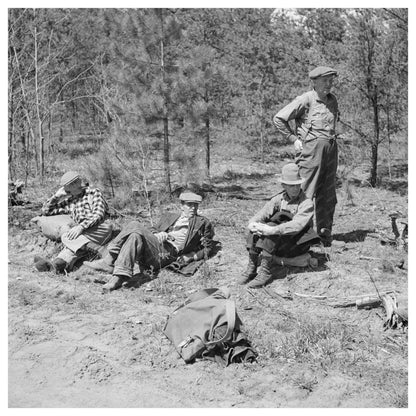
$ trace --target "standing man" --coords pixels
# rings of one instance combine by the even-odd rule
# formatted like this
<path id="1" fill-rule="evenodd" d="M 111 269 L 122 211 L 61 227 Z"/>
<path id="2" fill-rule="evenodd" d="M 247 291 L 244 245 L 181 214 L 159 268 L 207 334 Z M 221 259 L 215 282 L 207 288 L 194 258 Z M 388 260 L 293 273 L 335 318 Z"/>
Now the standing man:
<path id="1" fill-rule="evenodd" d="M 279 181 L 284 189 L 266 203 L 263 208 L 250 219 L 248 225 L 247 247 L 249 258 L 247 269 L 238 281 L 239 285 L 248 283 L 248 287 L 255 288 L 262 287 L 272 278 L 271 269 L 274 255 L 291 258 L 307 253 L 311 245 L 320 240 L 313 229 L 313 217 L 314 209 L 312 200 L 307 198 L 300 185 L 305 181 L 300 177 L 298 166 L 294 163 L 290 163 L 282 167 L 282 174 Z"/>
<path id="2" fill-rule="evenodd" d="M 91 262 L 83 262 L 86 266 L 95 270 L 113 274 L 111 280 L 103 286 L 104 290 L 111 291 L 120 288 L 122 284 L 133 277 L 136 265 L 140 266 L 140 271 L 147 269 L 152 269 L 156 271 L 176 261 L 186 264 L 206 258 L 210 255 L 213 247 L 214 228 L 208 219 L 197 214 L 199 204 L 202 200 L 201 196 L 191 192 L 185 192 L 180 195 L 181 207 L 181 212 L 163 214 L 155 230 L 150 230 L 137 221 L 131 222 L 124 226 L 120 233 L 108 246 L 108 255 L 102 259 Z"/>
<path id="3" fill-rule="evenodd" d="M 334 79 L 338 76 L 337 71 L 329 67 L 321 66 L 311 71 L 309 75 L 313 85 L 313 89 L 297 97 L 274 116 L 273 121 L 277 129 L 286 137 L 293 141 L 296 153 L 296 162 L 299 166 L 300 174 L 305 179 L 303 189 L 307 197 L 315 200 L 315 212 L 317 232 L 325 246 L 330 246 L 332 241 L 332 229 L 335 207 L 337 202 L 336 193 L 336 174 L 338 162 L 338 150 L 336 140 L 336 124 L 339 118 L 339 113 L 337 99 L 331 92 Z M 296 126 L 292 129 L 289 123 L 292 119 Z"/>
<path id="4" fill-rule="evenodd" d="M 63 175 L 60 181 L 60 187 L 54 195 L 45 202 L 42 208 L 42 215 L 49 216 L 63 214 L 69 214 L 76 224 L 61 236 L 61 240 L 65 247 L 52 262 L 43 258 L 35 257 L 35 266 L 38 271 L 48 271 L 52 270 L 58 273 L 66 271 L 71 271 L 75 262 L 82 257 L 85 245 L 90 241 L 100 245 L 104 245 L 111 239 L 112 233 L 112 225 L 105 221 L 108 211 L 108 205 L 99 189 L 90 187 L 84 185 L 80 176 L 76 171 L 69 171 Z"/>

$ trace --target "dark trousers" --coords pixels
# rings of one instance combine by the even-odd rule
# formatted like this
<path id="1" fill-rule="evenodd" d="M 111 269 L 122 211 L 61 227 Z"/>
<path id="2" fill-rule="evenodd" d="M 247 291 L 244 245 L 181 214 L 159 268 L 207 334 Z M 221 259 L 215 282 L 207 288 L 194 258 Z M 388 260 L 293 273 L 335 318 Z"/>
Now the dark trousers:
<path id="1" fill-rule="evenodd" d="M 316 227 L 319 234 L 321 229 L 325 228 L 332 231 L 333 219 L 337 202 L 336 193 L 336 174 L 338 163 L 338 151 L 337 144 L 335 139 L 316 139 L 305 143 L 301 156 L 297 160 L 300 175 L 306 179 L 302 187 L 306 195 L 311 199 L 315 198 L 315 207 Z"/>
<path id="2" fill-rule="evenodd" d="M 134 221 L 126 225 L 115 239 L 108 245 L 108 252 L 114 259 L 114 269 L 113 274 L 126 276 L 129 277 L 133 276 L 133 270 L 136 263 L 143 268 L 157 270 L 175 261 L 177 257 L 177 252 L 176 248 L 166 241 L 161 245 L 153 233 L 138 222 Z"/>

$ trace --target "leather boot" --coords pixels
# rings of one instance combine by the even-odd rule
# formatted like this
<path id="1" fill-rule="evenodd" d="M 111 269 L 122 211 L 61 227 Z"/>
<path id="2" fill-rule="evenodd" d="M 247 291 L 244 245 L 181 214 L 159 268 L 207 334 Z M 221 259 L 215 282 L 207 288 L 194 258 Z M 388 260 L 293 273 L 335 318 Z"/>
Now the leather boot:
<path id="1" fill-rule="evenodd" d="M 327 228 L 321 228 L 318 234 L 324 247 L 330 247 L 332 243 L 332 239 L 331 230 Z"/>
<path id="2" fill-rule="evenodd" d="M 257 276 L 252 280 L 248 283 L 248 287 L 253 288 L 258 288 L 264 286 L 272 277 L 271 271 L 272 257 L 270 256 L 262 256 L 260 266 L 259 265 Z"/>
<path id="3" fill-rule="evenodd" d="M 39 256 L 35 256 L 34 261 L 35 261 L 34 265 L 37 270 L 41 272 L 49 271 L 53 271 L 58 274 L 63 273 L 65 273 L 64 272 L 68 265 L 63 259 L 57 258 L 54 260 L 52 262 L 44 258 Z"/>
<path id="4" fill-rule="evenodd" d="M 259 253 L 253 252 L 254 251 L 249 251 L 249 259 L 248 264 L 246 269 L 241 275 L 239 279 L 237 279 L 237 283 L 242 285 L 247 283 L 251 280 L 257 275 L 257 271 L 258 263 Z"/>
<path id="5" fill-rule="evenodd" d="M 68 264 L 66 261 L 60 258 L 56 258 L 52 263 L 55 271 L 57 274 L 64 273 L 65 270 L 67 270 Z"/>
<path id="6" fill-rule="evenodd" d="M 125 276 L 116 275 L 112 275 L 112 276 L 108 282 L 102 287 L 103 292 L 109 292 L 121 288 L 124 282 L 129 280 L 129 278 Z"/>

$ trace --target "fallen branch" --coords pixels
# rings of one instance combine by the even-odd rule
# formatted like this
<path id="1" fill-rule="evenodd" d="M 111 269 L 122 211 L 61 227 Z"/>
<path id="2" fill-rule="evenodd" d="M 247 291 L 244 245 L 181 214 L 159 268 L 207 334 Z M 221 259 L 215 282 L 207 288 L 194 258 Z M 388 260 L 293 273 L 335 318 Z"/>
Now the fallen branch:
<path id="1" fill-rule="evenodd" d="M 286 311 L 282 310 L 278 308 L 271 308 L 270 305 L 267 305 L 259 299 L 257 295 L 256 295 L 248 288 L 246 288 L 247 292 L 252 296 L 253 296 L 256 301 L 266 308 L 268 308 L 272 309 L 278 313 L 288 318 L 292 319 L 297 320 L 292 314 Z"/>
<path id="2" fill-rule="evenodd" d="M 293 294 L 299 297 L 306 298 L 311 298 L 320 300 L 324 300 L 327 299 L 327 296 L 321 295 L 310 295 L 293 292 L 295 293 Z"/>
<path id="3" fill-rule="evenodd" d="M 281 294 L 277 292 L 272 290 L 265 287 L 262 287 L 263 291 L 271 297 L 274 298 L 281 298 L 285 300 L 293 300 L 293 298 L 288 290 L 287 294 Z"/>
<path id="4" fill-rule="evenodd" d="M 381 260 L 381 258 L 375 257 L 364 256 L 360 256 L 359 259 L 362 260 Z"/>
<path id="5" fill-rule="evenodd" d="M 331 307 L 338 308 L 351 307 L 355 306 L 359 309 L 369 309 L 380 306 L 382 302 L 382 296 L 387 294 L 394 293 L 393 289 L 388 291 L 380 292 L 376 294 L 372 294 L 358 295 L 354 297 L 350 297 L 346 299 L 337 301 L 330 304 Z"/>

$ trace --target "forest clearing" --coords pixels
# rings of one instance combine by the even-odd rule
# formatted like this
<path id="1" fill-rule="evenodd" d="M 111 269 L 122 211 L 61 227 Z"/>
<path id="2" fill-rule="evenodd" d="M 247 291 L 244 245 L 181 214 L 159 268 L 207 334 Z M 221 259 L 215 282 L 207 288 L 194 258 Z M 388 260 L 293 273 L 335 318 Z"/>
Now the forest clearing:
<path id="1" fill-rule="evenodd" d="M 216 232 L 215 239 L 222 242 L 222 250 L 207 262 L 207 267 L 188 277 L 163 269 L 155 280 L 103 295 L 100 286 L 108 278 L 83 267 L 65 276 L 37 272 L 33 267 L 34 254 L 58 252 L 56 243 L 48 241 L 27 220 L 38 211 L 24 206 L 12 208 L 9 240 L 9 406 L 14 407 L 356 407 L 407 407 L 407 330 L 383 328 L 384 308 L 359 309 L 355 307 L 335 308 L 331 304 L 376 293 L 370 274 L 380 292 L 394 290 L 400 306 L 407 307 L 407 254 L 403 248 L 381 244 L 377 234 L 393 237 L 389 215 L 392 210 L 399 210 L 406 216 L 407 198 L 385 188 L 369 193 L 369 188 L 352 186 L 352 202 L 341 188 L 335 223 L 334 239 L 346 245 L 340 248 L 313 247 L 312 254 L 319 262 L 318 268 L 286 268 L 277 270 L 273 282 L 263 290 L 249 290 L 235 283 L 247 263 L 244 239 L 247 218 L 264 203 L 262 196 L 275 194 L 277 187 L 273 163 L 264 174 L 250 175 L 235 171 L 237 179 L 220 179 L 216 184 L 221 196 L 207 195 L 200 212 L 213 220 Z M 248 337 L 259 355 L 256 363 L 231 365 L 225 368 L 214 362 L 200 360 L 187 366 L 162 332 L 167 317 L 185 298 L 199 289 L 229 286 Z M 237 199 L 226 195 L 238 189 L 239 196 L 253 195 L 253 199 Z M 290 300 L 281 296 L 292 293 Z"/>
<path id="2" fill-rule="evenodd" d="M 357 408 L 408 408 L 408 319 L 386 307 L 386 296 L 408 314 L 408 263 L 407 240 L 408 198 L 408 124 L 407 9 L 9 9 L 8 162 L 9 188 L 8 221 L 8 408 Z M 190 277 L 163 268 L 158 274 L 147 275 L 108 294 L 101 289 L 111 276 L 81 266 L 69 273 L 40 272 L 34 269 L 34 256 L 54 257 L 63 246 L 45 237 L 31 219 L 40 215 L 44 201 L 57 191 L 62 174 L 74 170 L 104 194 L 110 208 L 111 220 L 120 227 L 133 219 L 152 226 L 162 211 L 177 211 L 179 194 L 189 188 L 204 197 L 198 211 L 213 223 L 219 250 Z M 309 252 L 314 260 L 307 267 L 281 266 L 273 268 L 273 281 L 258 290 L 237 283 L 248 261 L 245 243 L 248 219 L 282 189 L 277 179 L 283 165 L 295 161 L 294 145 L 276 131 L 272 118 L 284 105 L 311 88 L 308 72 L 319 64 L 334 67 L 339 75 L 333 89 L 339 103 L 340 119 L 333 133 L 339 150 L 336 190 L 337 199 L 332 246 L 314 245 Z M 194 364 L 186 364 L 162 331 L 169 315 L 191 295 L 205 288 L 229 288 L 246 335 L 257 354 L 256 362 L 222 365 L 198 358 Z"/>

